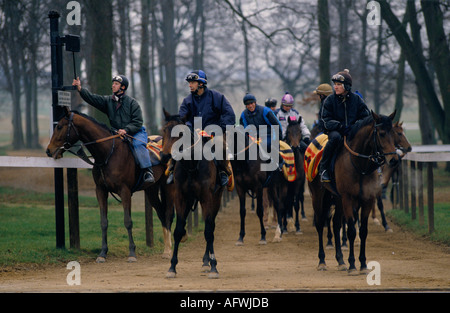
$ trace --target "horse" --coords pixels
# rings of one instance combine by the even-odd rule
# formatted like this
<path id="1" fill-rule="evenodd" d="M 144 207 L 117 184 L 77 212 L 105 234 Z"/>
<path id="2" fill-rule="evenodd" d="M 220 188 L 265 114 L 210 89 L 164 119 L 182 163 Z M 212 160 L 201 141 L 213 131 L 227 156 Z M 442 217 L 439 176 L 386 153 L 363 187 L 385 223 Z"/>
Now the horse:
<path id="1" fill-rule="evenodd" d="M 286 143 L 290 146 L 294 153 L 296 176 L 294 181 L 290 182 L 285 179 L 281 173 L 278 173 L 278 181 L 270 187 L 272 194 L 276 189 L 280 190 L 274 200 L 274 205 L 278 213 L 278 225 L 273 242 L 281 242 L 281 231 L 283 228 L 282 219 L 287 219 L 287 216 L 292 216 L 292 208 L 293 206 L 296 214 L 295 219 L 295 230 L 297 234 L 301 234 L 299 219 L 299 211 L 301 206 L 302 217 L 304 214 L 304 200 L 305 174 L 303 164 L 304 154 L 301 150 L 300 144 L 302 137 L 302 132 L 300 126 L 302 117 L 299 117 L 299 120 L 293 120 L 289 119 L 286 131 Z"/>
<path id="2" fill-rule="evenodd" d="M 178 263 L 178 251 L 180 242 L 186 237 L 186 229 L 185 231 L 186 220 L 196 201 L 200 202 L 202 210 L 202 214 L 205 224 L 204 235 L 206 242 L 206 249 L 203 258 L 203 266 L 204 271 L 209 271 L 209 278 L 218 278 L 217 261 L 214 253 L 214 249 L 213 245 L 214 241 L 215 219 L 220 208 L 224 187 L 218 187 L 217 182 L 217 168 L 214 160 L 207 160 L 202 152 L 202 157 L 199 161 L 193 158 L 183 158 L 175 162 L 174 171 L 174 201 L 177 220 L 174 232 L 174 248 L 171 261 L 171 265 L 166 277 L 171 278 L 176 278 L 176 266 Z M 201 145 L 203 150 L 205 143 L 210 141 L 212 137 L 203 137 L 199 134 L 190 132 L 175 136 L 171 133 L 175 126 L 184 125 L 188 119 L 188 117 L 181 118 L 177 115 L 171 115 L 164 109 L 166 123 L 162 129 L 163 143 L 161 158 L 166 161 L 172 157 L 172 147 L 178 140 L 184 136 L 189 136 L 190 140 L 194 139 L 194 144 L 186 149 L 193 153 L 196 145 Z"/>
<path id="3" fill-rule="evenodd" d="M 55 159 L 62 158 L 64 152 L 69 150 L 76 142 L 81 141 L 94 158 L 92 174 L 96 187 L 96 195 L 100 209 L 102 236 L 102 244 L 101 251 L 96 260 L 99 264 L 105 262 L 108 250 L 107 239 L 108 217 L 107 219 L 108 208 L 107 201 L 108 193 L 117 194 L 121 200 L 124 212 L 124 225 L 128 232 L 129 244 L 129 250 L 128 263 L 137 261 L 135 250 L 136 246 L 133 239 L 132 230 L 133 225 L 131 217 L 131 199 L 133 192 L 144 189 L 146 198 L 156 210 L 161 221 L 164 235 L 165 253 L 170 247 L 170 226 L 173 216 L 171 205 L 165 199 L 166 207 L 161 203 L 157 195 L 159 186 L 165 186 L 164 165 L 154 165 L 153 169 L 155 180 L 153 184 L 146 183 L 139 185 L 141 170 L 136 163 L 128 142 L 122 140 L 104 125 L 89 116 L 67 109 L 64 116 L 59 121 L 55 128 L 51 139 L 46 150 L 47 155 Z M 83 153 L 85 161 L 90 162 L 87 156 Z"/>
<path id="4" fill-rule="evenodd" d="M 356 274 L 354 251 L 354 242 L 356 235 L 355 221 L 358 213 L 356 209 L 361 208 L 361 225 L 359 234 L 361 242 L 359 259 L 362 273 L 367 271 L 365 251 L 366 245 L 368 216 L 375 205 L 376 197 L 381 187 L 376 169 L 386 162 L 392 165 L 399 161 L 395 148 L 392 121 L 395 115 L 395 110 L 390 116 L 378 115 L 372 111 L 368 117 L 355 125 L 349 135 L 349 143 L 345 136 L 343 140 L 345 148 L 341 147 L 336 153 L 335 168 L 335 190 L 320 182 L 320 177 L 316 176 L 308 185 L 312 195 L 312 202 L 315 214 L 315 226 L 318 234 L 319 244 L 319 263 L 318 270 L 326 270 L 325 255 L 323 247 L 323 229 L 333 198 L 335 202 L 335 212 L 333 218 L 333 230 L 335 238 L 335 244 L 336 258 L 339 270 L 346 270 L 341 249 L 339 232 L 343 215 L 348 226 L 347 233 L 349 244 L 349 274 Z"/>
<path id="5" fill-rule="evenodd" d="M 263 188 L 269 183 L 269 172 L 261 171 L 261 165 L 265 162 L 261 158 L 259 152 L 260 147 L 256 139 L 249 136 L 239 128 L 236 128 L 236 135 L 240 134 L 244 136 L 245 140 L 244 148 L 238 151 L 239 147 L 238 143 L 239 137 L 234 140 L 234 154 L 231 163 L 233 169 L 235 184 L 235 188 L 239 198 L 240 211 L 240 228 L 239 237 L 235 246 L 240 246 L 244 245 L 245 229 L 246 205 L 246 196 L 247 192 L 252 199 L 256 199 L 256 211 L 260 224 L 260 236 L 259 244 L 263 245 L 267 244 L 266 237 L 266 232 L 263 220 L 264 216 L 263 195 Z M 256 152 L 256 157 L 250 157 L 250 151 Z"/>
<path id="6" fill-rule="evenodd" d="M 399 161 L 395 166 L 391 166 L 388 164 L 383 165 L 382 170 L 382 180 L 381 185 L 382 189 L 377 196 L 377 206 L 380 212 L 381 217 L 383 226 L 387 232 L 392 232 L 392 230 L 389 226 L 386 219 L 384 212 L 384 206 L 382 200 L 382 194 L 385 190 L 388 184 L 391 177 L 398 171 L 398 167 L 400 163 Z M 397 121 L 393 126 L 393 130 L 394 140 L 396 146 L 401 154 L 399 156 L 401 160 L 406 154 L 412 150 L 411 144 L 409 142 L 404 133 L 403 124 Z M 377 221 L 375 213 L 375 209 L 372 212 L 372 218 L 375 222 Z"/>

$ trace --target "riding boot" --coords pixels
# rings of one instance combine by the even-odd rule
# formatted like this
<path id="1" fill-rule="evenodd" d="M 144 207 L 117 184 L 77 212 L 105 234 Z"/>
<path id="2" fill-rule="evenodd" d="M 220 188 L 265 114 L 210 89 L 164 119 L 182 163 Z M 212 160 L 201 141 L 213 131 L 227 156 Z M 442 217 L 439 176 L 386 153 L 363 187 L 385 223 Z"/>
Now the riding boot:
<path id="1" fill-rule="evenodd" d="M 329 144 L 327 144 L 324 149 L 323 153 L 322 158 L 319 165 L 319 172 L 321 177 L 321 181 L 324 182 L 330 182 L 331 180 L 330 174 L 329 171 L 331 161 L 332 153 L 331 149 Z"/>
<path id="2" fill-rule="evenodd" d="M 175 160 L 171 159 L 170 159 L 168 163 L 168 168 L 167 166 L 166 173 L 167 177 L 166 184 L 172 184 L 174 181 L 174 174 Z"/>
<path id="3" fill-rule="evenodd" d="M 152 168 L 150 167 L 146 169 L 145 168 L 144 179 L 144 183 L 154 183 L 155 181 Z"/>

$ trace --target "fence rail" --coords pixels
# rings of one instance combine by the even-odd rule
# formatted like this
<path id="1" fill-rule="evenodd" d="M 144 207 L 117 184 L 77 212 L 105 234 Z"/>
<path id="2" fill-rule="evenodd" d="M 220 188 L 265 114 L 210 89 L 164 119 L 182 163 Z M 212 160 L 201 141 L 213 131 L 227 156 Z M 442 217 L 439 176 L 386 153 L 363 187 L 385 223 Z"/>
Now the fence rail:
<path id="1" fill-rule="evenodd" d="M 434 163 L 439 162 L 450 162 L 450 145 L 424 145 L 422 146 L 413 146 L 412 151 L 405 156 L 399 169 L 399 190 L 397 195 L 394 194 L 394 198 L 393 205 L 395 210 L 397 203 L 397 198 L 399 201 L 400 209 L 403 209 L 407 214 L 411 208 L 411 217 L 414 221 L 417 217 L 417 206 L 418 210 L 419 225 L 424 225 L 424 202 L 423 191 L 424 187 L 423 180 L 423 168 L 425 163 L 427 170 L 427 194 L 428 216 L 428 230 L 430 234 L 435 231 L 434 224 L 434 184 L 433 171 Z"/>

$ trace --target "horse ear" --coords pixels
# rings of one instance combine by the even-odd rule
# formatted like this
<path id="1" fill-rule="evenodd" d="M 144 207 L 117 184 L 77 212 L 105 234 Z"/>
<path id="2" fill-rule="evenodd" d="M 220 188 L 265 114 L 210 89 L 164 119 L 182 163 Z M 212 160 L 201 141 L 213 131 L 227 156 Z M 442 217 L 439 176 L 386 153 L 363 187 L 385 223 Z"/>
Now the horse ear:
<path id="1" fill-rule="evenodd" d="M 68 106 L 64 106 L 65 115 L 68 116 L 69 116 L 71 112 L 69 107 Z"/>
<path id="2" fill-rule="evenodd" d="M 185 124 L 186 122 L 190 120 L 191 114 L 189 111 L 186 115 L 181 118 L 181 121 Z"/>
<path id="3" fill-rule="evenodd" d="M 377 121 L 379 119 L 379 115 L 377 114 L 372 110 L 371 109 L 371 113 L 374 120 Z"/>
<path id="4" fill-rule="evenodd" d="M 393 113 L 390 115 L 389 116 L 390 119 L 393 120 L 396 114 L 396 108 Z"/>
<path id="5" fill-rule="evenodd" d="M 298 121 L 297 121 L 300 125 L 302 121 L 302 116 L 299 116 Z"/>
<path id="6" fill-rule="evenodd" d="M 171 116 L 170 113 L 165 110 L 165 108 L 163 108 L 163 112 L 165 117 L 166 122 L 167 120 L 168 122 Z"/>
<path id="7" fill-rule="evenodd" d="M 403 123 L 403 121 L 401 122 L 399 122 L 399 126 L 402 127 Z"/>

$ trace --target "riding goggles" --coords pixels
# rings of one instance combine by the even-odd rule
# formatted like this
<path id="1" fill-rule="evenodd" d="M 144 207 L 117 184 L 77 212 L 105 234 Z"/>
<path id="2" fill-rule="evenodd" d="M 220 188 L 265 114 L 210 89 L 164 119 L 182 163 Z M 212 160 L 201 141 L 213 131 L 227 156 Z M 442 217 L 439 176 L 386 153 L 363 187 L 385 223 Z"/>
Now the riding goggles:
<path id="1" fill-rule="evenodd" d="M 113 77 L 112 81 L 119 81 L 117 82 L 121 83 L 123 82 L 123 78 L 120 76 L 116 76 L 114 77 Z"/>
<path id="2" fill-rule="evenodd" d="M 343 75 L 339 74 L 336 74 L 332 76 L 332 81 L 343 82 L 345 81 L 345 77 Z"/>

